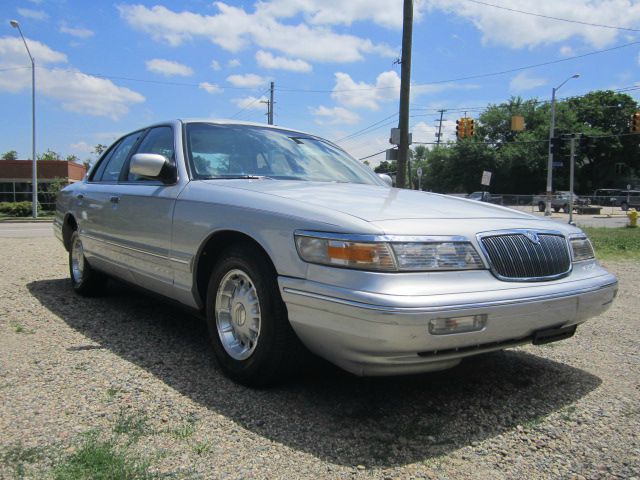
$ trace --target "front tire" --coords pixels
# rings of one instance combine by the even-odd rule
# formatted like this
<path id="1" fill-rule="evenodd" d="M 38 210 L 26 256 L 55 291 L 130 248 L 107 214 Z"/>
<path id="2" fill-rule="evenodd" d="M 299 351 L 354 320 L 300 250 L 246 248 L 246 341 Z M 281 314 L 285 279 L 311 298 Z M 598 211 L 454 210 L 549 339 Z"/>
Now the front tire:
<path id="1" fill-rule="evenodd" d="M 72 288 L 77 293 L 83 296 L 95 296 L 101 293 L 104 289 L 106 282 L 106 277 L 101 273 L 92 268 L 85 257 L 82 242 L 77 231 L 74 231 L 71 236 L 69 254 L 69 269 Z"/>
<path id="2" fill-rule="evenodd" d="M 622 211 L 628 211 L 629 207 L 627 202 L 622 202 L 620 206 Z"/>
<path id="3" fill-rule="evenodd" d="M 546 210 L 546 206 L 544 202 L 539 202 L 538 205 L 539 212 L 544 212 Z"/>
<path id="4" fill-rule="evenodd" d="M 207 324 L 214 352 L 220 366 L 226 375 L 239 383 L 254 387 L 262 387 L 276 383 L 289 375 L 300 366 L 304 350 L 289 322 L 285 305 L 281 298 L 277 282 L 277 274 L 266 256 L 253 245 L 245 244 L 231 247 L 221 254 L 211 273 L 207 291 L 206 306 Z"/>

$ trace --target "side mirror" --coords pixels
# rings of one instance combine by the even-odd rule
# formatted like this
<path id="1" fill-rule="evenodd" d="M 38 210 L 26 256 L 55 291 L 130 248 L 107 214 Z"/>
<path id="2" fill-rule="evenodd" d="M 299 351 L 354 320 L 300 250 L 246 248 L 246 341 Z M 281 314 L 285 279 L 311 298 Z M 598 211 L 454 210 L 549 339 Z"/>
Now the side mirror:
<path id="1" fill-rule="evenodd" d="M 388 174 L 380 173 L 378 175 L 388 186 L 392 187 L 393 185 L 393 181 L 391 177 Z"/>
<path id="2" fill-rule="evenodd" d="M 172 183 L 175 179 L 175 169 L 174 167 L 165 156 L 158 154 L 140 153 L 134 155 L 131 159 L 129 171 L 133 174 L 143 177 L 162 181 L 164 183 Z"/>

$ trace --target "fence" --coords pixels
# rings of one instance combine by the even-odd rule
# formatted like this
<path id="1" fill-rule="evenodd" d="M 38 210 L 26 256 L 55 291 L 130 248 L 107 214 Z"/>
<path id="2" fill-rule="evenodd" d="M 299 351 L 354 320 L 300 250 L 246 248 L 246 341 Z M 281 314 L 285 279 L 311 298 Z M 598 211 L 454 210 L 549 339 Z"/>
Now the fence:
<path id="1" fill-rule="evenodd" d="M 524 195 L 490 194 L 487 202 L 531 213 L 542 213 L 545 209 L 546 196 L 544 194 L 540 195 Z M 574 212 L 578 214 L 585 213 L 605 215 L 624 215 L 625 211 L 617 204 L 611 204 L 610 197 L 602 197 L 580 196 L 578 200 L 574 202 Z M 568 213 L 568 199 L 564 199 L 554 196 L 552 202 L 552 210 L 556 213 Z M 453 195 L 465 198 L 467 195 L 459 194 Z M 589 211 L 581 207 L 595 207 Z"/>
<path id="2" fill-rule="evenodd" d="M 32 186 L 31 182 L 0 182 L 0 202 L 15 202 L 32 201 Z M 42 210 L 55 210 L 56 194 L 49 191 L 51 187 L 51 183 L 40 181 L 38 184 L 38 201 Z"/>

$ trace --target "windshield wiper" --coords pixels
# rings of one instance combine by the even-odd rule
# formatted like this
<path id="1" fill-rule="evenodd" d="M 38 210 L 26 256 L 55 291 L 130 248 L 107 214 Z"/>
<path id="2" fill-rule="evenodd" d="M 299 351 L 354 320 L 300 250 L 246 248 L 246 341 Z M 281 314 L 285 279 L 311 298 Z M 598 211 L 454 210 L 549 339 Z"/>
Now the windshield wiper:
<path id="1" fill-rule="evenodd" d="M 274 180 L 274 178 L 272 177 L 260 175 L 231 175 L 227 176 L 212 176 L 200 177 L 203 179 L 216 179 L 216 180 L 220 179 L 224 180 L 227 179 L 245 179 Z"/>

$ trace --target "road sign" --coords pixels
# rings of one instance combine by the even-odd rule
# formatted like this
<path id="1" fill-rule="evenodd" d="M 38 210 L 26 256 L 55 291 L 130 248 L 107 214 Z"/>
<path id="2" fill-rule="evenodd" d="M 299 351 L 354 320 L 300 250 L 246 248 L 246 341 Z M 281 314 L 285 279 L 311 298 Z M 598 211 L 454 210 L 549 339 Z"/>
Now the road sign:
<path id="1" fill-rule="evenodd" d="M 398 159 L 398 150 L 396 149 L 387 149 L 386 152 L 386 160 L 391 161 L 397 161 Z"/>
<path id="2" fill-rule="evenodd" d="M 481 182 L 481 185 L 488 186 L 490 185 L 491 180 L 492 172 L 488 171 L 483 171 Z"/>
<path id="3" fill-rule="evenodd" d="M 416 171 L 417 175 L 420 177 L 421 177 L 423 172 L 421 167 L 418 167 Z"/>

